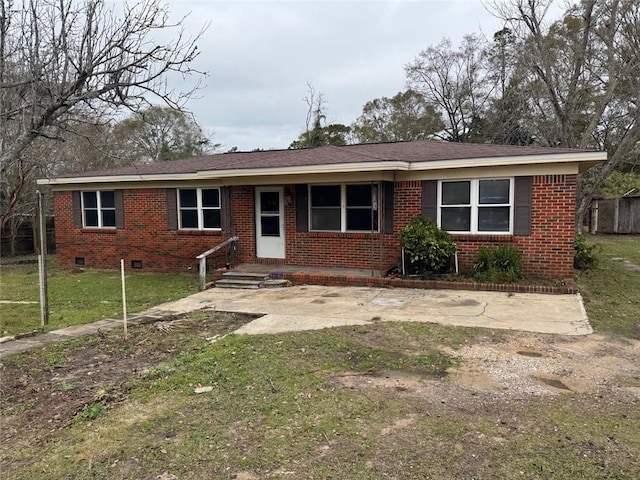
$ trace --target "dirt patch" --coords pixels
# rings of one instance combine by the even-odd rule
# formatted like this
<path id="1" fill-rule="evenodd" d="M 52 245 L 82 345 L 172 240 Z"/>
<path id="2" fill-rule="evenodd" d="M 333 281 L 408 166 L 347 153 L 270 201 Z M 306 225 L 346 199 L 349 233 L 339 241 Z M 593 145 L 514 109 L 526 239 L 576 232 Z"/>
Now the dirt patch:
<path id="1" fill-rule="evenodd" d="M 489 392 L 499 392 L 502 396 L 519 397 L 553 395 L 564 392 L 594 393 L 615 388 L 626 389 L 613 380 L 618 376 L 634 378 L 640 375 L 640 342 L 597 335 L 586 337 L 571 337 L 525 334 L 520 334 L 489 345 L 481 343 L 464 347 L 458 351 L 449 351 L 450 354 L 459 356 L 463 361 L 459 369 L 452 374 L 453 380 L 470 389 Z"/>
<path id="2" fill-rule="evenodd" d="M 495 337 L 489 337 L 458 349 L 443 348 L 444 352 L 460 360 L 458 368 L 450 369 L 446 378 L 439 379 L 413 372 L 394 371 L 386 372 L 343 372 L 332 377 L 333 384 L 342 388 L 364 390 L 368 389 L 385 390 L 399 395 L 439 399 L 441 403 L 452 402 L 463 407 L 470 407 L 480 395 L 509 401 L 570 393 L 589 393 L 600 395 L 614 391 L 640 399 L 640 342 L 597 335 L 586 337 L 569 337 L 520 333 Z M 370 344 L 375 342 L 374 338 L 365 342 Z M 465 406 L 465 399 L 469 399 L 469 404 Z"/>
<path id="3" fill-rule="evenodd" d="M 401 395 L 423 395 L 429 387 L 433 377 L 423 377 L 406 372 L 398 371 L 379 372 L 373 373 L 351 372 L 347 371 L 333 376 L 332 379 L 335 385 L 345 389 L 360 390 L 369 389 L 388 390 Z"/>
<path id="4" fill-rule="evenodd" d="M 626 269 L 633 272 L 640 273 L 640 265 L 638 265 L 631 260 L 627 258 L 619 257 L 611 257 L 611 260 L 622 263 Z"/>
<path id="5" fill-rule="evenodd" d="M 162 322 L 130 328 L 128 341 L 123 341 L 120 332 L 112 331 L 97 336 L 80 338 L 64 345 L 50 346 L 37 351 L 6 358 L 0 365 L 0 407 L 3 418 L 0 428 L 4 445 L 19 442 L 28 442 L 68 425 L 80 412 L 87 412 L 86 408 L 106 409 L 125 401 L 131 381 L 146 373 L 148 368 L 155 366 L 189 349 L 197 349 L 209 339 L 232 332 L 253 318 L 245 315 L 222 313 L 213 313 L 204 317 L 200 312 L 193 318 L 185 318 L 168 322 Z"/>
<path id="6" fill-rule="evenodd" d="M 627 259 L 624 259 L 623 262 L 626 268 L 631 271 L 638 273 L 640 273 L 640 266 Z"/>

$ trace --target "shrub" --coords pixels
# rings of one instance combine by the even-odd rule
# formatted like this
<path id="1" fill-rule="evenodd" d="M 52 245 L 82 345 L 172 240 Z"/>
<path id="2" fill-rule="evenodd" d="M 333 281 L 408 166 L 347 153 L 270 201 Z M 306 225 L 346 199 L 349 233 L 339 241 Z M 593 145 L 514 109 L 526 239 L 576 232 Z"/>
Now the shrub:
<path id="1" fill-rule="evenodd" d="M 583 235 L 577 235 L 574 241 L 574 268 L 581 270 L 588 270 L 594 267 L 598 263 L 597 253 L 599 250 L 599 245 L 589 245 Z"/>
<path id="2" fill-rule="evenodd" d="M 474 269 L 479 280 L 497 283 L 510 283 L 522 278 L 522 259 L 521 252 L 516 248 L 509 245 L 500 244 L 481 247 L 478 252 L 474 264 Z"/>
<path id="3" fill-rule="evenodd" d="M 452 258 L 456 251 L 456 246 L 451 236 L 445 231 L 439 228 L 436 223 L 425 217 L 417 216 L 412 218 L 400 233 L 401 246 L 404 248 L 410 263 L 418 274 L 443 273 L 449 268 Z"/>

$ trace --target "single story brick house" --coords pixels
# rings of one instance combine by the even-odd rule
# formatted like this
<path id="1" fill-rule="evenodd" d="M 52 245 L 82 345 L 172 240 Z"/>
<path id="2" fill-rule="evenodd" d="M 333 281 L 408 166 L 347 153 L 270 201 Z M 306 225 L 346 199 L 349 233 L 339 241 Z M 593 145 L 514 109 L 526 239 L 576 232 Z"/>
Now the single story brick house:
<path id="1" fill-rule="evenodd" d="M 460 268 L 469 272 L 479 246 L 506 242 L 522 251 L 525 272 L 535 276 L 564 278 L 572 275 L 572 268 L 577 174 L 606 159 L 606 153 L 569 149 L 452 143 L 429 140 L 293 150 L 281 150 L 218 154 L 126 168 L 66 175 L 37 181 L 52 187 L 56 228 L 57 262 L 62 269 L 76 267 L 117 268 L 122 257 L 128 267 L 151 271 L 184 271 L 197 267 L 196 256 L 231 237 L 238 236 L 235 262 L 241 263 L 370 269 L 383 272 L 400 264 L 399 232 L 413 216 L 425 214 L 451 233 L 457 244 Z"/>

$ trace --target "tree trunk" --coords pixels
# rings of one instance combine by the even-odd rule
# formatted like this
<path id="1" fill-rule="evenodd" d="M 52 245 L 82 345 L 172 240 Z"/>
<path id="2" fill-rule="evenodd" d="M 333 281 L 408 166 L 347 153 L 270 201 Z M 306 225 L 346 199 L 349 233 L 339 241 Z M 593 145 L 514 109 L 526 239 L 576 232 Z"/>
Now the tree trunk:
<path id="1" fill-rule="evenodd" d="M 16 256 L 16 247 L 17 237 L 19 226 L 16 216 L 12 216 L 9 220 L 8 225 L 9 223 L 9 229 L 10 251 L 10 256 Z"/>
<path id="2" fill-rule="evenodd" d="M 592 196 L 581 196 L 578 202 L 578 205 L 576 211 L 576 229 L 577 233 L 582 234 L 583 232 L 584 219 L 588 212 L 593 198 Z"/>

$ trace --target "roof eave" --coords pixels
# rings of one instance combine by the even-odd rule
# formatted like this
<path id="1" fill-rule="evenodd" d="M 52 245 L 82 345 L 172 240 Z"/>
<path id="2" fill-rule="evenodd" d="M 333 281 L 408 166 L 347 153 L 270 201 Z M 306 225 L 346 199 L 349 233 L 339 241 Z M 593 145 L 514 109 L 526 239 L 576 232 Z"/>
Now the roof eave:
<path id="1" fill-rule="evenodd" d="M 377 162 L 342 164 L 333 164 L 306 166 L 250 169 L 206 170 L 185 174 L 149 174 L 119 175 L 84 177 L 62 177 L 46 179 L 38 179 L 37 183 L 43 185 L 55 185 L 101 183 L 126 182 L 160 181 L 200 180 L 268 176 L 291 175 L 305 175 L 321 173 L 349 173 L 365 171 L 385 171 L 394 170 L 405 171 L 409 169 L 409 163 L 402 161 L 383 161 Z"/>
<path id="2" fill-rule="evenodd" d="M 439 160 L 424 162 L 413 162 L 410 167 L 411 171 L 465 168 L 474 167 L 491 167 L 507 165 L 522 165 L 545 164 L 570 163 L 588 164 L 591 166 L 606 160 L 607 156 L 606 152 L 579 152 L 575 153 L 550 154 L 542 155 L 510 156 L 446 160 Z"/>
<path id="3" fill-rule="evenodd" d="M 606 160 L 607 156 L 606 152 L 580 152 L 574 153 L 480 158 L 425 161 L 381 161 L 301 166 L 245 169 L 206 170 L 189 173 L 146 174 L 70 177 L 46 178 L 37 180 L 38 185 L 58 185 L 127 182 L 162 181 L 181 181 L 287 175 L 306 175 L 328 173 L 344 173 L 386 171 L 420 171 L 444 169 L 454 169 L 474 167 L 490 167 L 506 165 L 521 165 L 567 163 L 578 163 L 582 166 L 589 167 Z"/>

